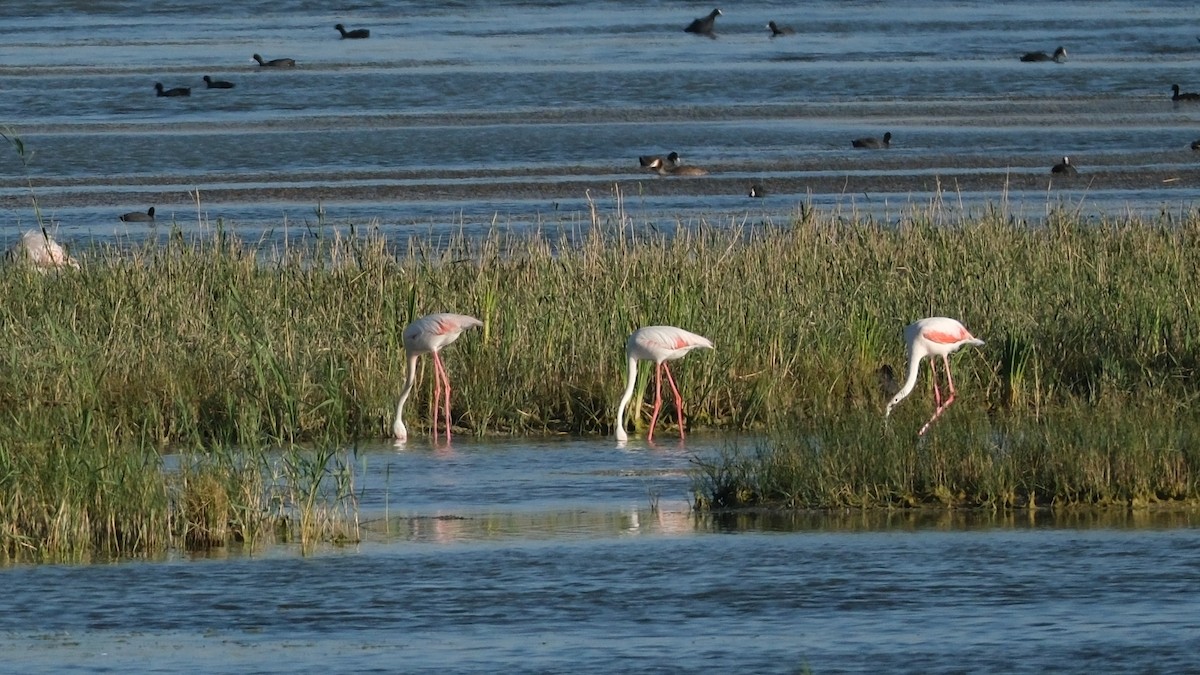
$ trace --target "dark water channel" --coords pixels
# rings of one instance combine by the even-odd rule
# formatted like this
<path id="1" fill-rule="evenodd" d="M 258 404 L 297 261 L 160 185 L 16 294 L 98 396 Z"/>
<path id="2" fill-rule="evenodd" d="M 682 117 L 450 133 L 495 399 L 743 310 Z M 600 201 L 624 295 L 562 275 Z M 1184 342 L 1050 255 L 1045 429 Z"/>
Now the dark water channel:
<path id="1" fill-rule="evenodd" d="M 690 458 L 712 455 L 731 439 L 700 436 L 679 445 L 614 447 L 609 441 L 554 439 L 536 442 L 456 440 L 452 451 L 415 443 L 401 453 L 388 446 L 363 450 L 355 460 L 364 526 L 364 543 L 301 555 L 289 546 L 109 564 L 22 566 L 1 570 L 0 672 L 539 672 L 618 673 L 633 672 L 996 673 L 1195 672 L 1200 645 L 1200 515 L 1189 513 L 963 514 L 864 513 L 709 516 L 689 512 Z"/>

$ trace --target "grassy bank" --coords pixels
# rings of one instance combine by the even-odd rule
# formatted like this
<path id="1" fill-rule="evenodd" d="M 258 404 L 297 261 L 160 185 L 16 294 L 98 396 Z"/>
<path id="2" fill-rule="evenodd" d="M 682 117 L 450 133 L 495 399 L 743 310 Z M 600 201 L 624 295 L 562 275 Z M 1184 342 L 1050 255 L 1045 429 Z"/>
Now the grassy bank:
<path id="1" fill-rule="evenodd" d="M 1181 224 L 1056 222 L 1042 229 L 985 220 L 946 226 L 911 221 L 899 227 L 816 219 L 782 228 L 709 228 L 635 237 L 600 231 L 579 241 L 496 235 L 484 241 L 459 241 L 438 251 L 368 239 L 331 242 L 313 249 L 263 252 L 221 235 L 127 253 L 101 250 L 85 254 L 83 271 L 46 275 L 10 267 L 0 275 L 0 319 L 8 348 L 0 368 L 1 439 L 117 442 L 271 444 L 310 440 L 338 440 L 385 435 L 405 371 L 399 334 L 408 320 L 434 310 L 475 314 L 487 324 L 447 350 L 456 425 L 466 433 L 609 432 L 623 377 L 623 339 L 637 326 L 666 322 L 702 333 L 715 342 L 716 352 L 691 357 L 677 365 L 694 424 L 732 428 L 772 427 L 796 418 L 882 408 L 881 366 L 903 370 L 902 326 L 916 318 L 937 313 L 958 317 L 989 345 L 957 355 L 954 366 L 962 394 L 955 408 L 1037 416 L 1046 408 L 1065 404 L 1126 406 L 1148 402 L 1182 411 L 1196 399 L 1200 328 L 1195 292 L 1200 275 L 1200 220 Z M 430 378 L 423 378 L 412 409 L 415 429 L 426 430 Z M 923 407 L 924 387 L 897 412 Z"/>
<path id="2" fill-rule="evenodd" d="M 1135 438 L 1149 411 L 1184 417 L 1196 401 L 1200 327 L 1195 291 L 1200 271 L 1200 217 L 1181 222 L 1081 221 L 1066 214 L 1053 215 L 1044 227 L 1015 222 L 999 211 L 960 222 L 931 209 L 883 223 L 811 212 L 784 226 L 704 225 L 636 235 L 611 223 L 625 223 L 623 214 L 599 215 L 594 227 L 579 236 L 493 236 L 432 247 L 421 242 L 329 237 L 302 247 L 253 246 L 221 232 L 136 250 L 75 250 L 83 269 L 49 275 L 11 266 L 0 272 L 0 320 L 7 348 L 0 366 L 0 495 L 31 494 L 30 481 L 40 481 L 39 500 L 56 500 L 53 484 L 94 469 L 68 460 L 83 448 L 109 448 L 136 472 L 161 473 L 155 459 L 160 448 L 338 446 L 354 439 L 386 436 L 404 374 L 400 333 L 411 319 L 432 311 L 468 312 L 486 321 L 483 330 L 467 334 L 445 353 L 454 388 L 453 416 L 460 433 L 609 433 L 622 386 L 624 339 L 637 326 L 660 323 L 682 326 L 713 339 L 717 351 L 690 356 L 675 368 L 694 425 L 732 429 L 802 429 L 794 436 L 807 440 L 818 427 L 856 444 L 860 466 L 882 472 L 869 480 L 846 477 L 841 499 L 830 483 L 778 501 L 801 504 L 927 501 L 941 489 L 888 458 L 953 445 L 960 452 L 985 452 L 996 427 L 1028 440 L 1028 452 L 1055 453 L 1059 465 L 1071 466 L 1086 449 L 1067 432 L 1043 439 L 1033 431 L 1054 428 L 1059 410 L 1113 419 L 1112 439 Z M 902 327 L 913 319 L 934 314 L 954 315 L 989 344 L 954 358 L 959 398 L 926 445 L 914 445 L 915 431 L 931 411 L 924 382 L 882 428 L 881 411 L 890 391 L 881 367 L 903 370 Z M 997 479 L 996 487 L 972 489 L 970 503 L 1052 502 L 1066 481 L 1024 492 Z M 428 432 L 432 378 L 425 373 L 410 402 L 408 426 L 416 439 Z M 175 508 L 169 490 L 152 482 L 141 488 L 146 509 Z M 1195 497 L 1195 456 L 1183 451 L 1181 464 L 1167 462 Z M 801 459 L 814 452 L 808 440 L 779 443 Z M 872 500 L 854 495 L 879 489 L 891 496 Z M 833 441 L 822 431 L 820 448 Z"/>

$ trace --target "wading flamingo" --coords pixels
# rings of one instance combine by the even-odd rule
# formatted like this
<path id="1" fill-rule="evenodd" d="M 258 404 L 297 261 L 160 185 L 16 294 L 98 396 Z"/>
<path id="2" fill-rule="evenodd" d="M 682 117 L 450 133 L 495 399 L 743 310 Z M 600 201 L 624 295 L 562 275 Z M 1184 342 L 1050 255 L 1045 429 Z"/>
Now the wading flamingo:
<path id="1" fill-rule="evenodd" d="M 983 346 L 985 341 L 976 338 L 957 320 L 945 317 L 930 317 L 914 322 L 906 327 L 904 333 L 907 345 L 908 359 L 906 378 L 901 389 L 887 405 L 885 417 L 889 416 L 893 407 L 910 394 L 914 387 L 918 376 L 921 361 L 928 356 L 933 384 L 936 410 L 933 415 L 919 431 L 919 435 L 924 435 L 933 423 L 955 399 L 956 394 L 947 357 L 964 345 Z M 939 355 L 942 359 L 949 388 L 949 395 L 943 403 L 937 380 L 936 359 Z"/>
<path id="2" fill-rule="evenodd" d="M 449 313 L 435 313 L 416 319 L 405 328 L 402 338 L 408 361 L 408 373 L 406 382 L 400 397 L 393 426 L 393 435 L 397 441 L 406 441 L 407 431 L 402 419 L 403 409 L 414 385 L 419 357 L 424 354 L 431 354 L 435 365 L 434 413 L 432 426 L 434 439 L 437 439 L 441 391 L 444 382 L 445 427 L 447 443 L 451 436 L 450 383 L 439 354 L 442 348 L 454 342 L 464 330 L 484 325 L 482 321 L 471 316 Z"/>
<path id="3" fill-rule="evenodd" d="M 668 326 L 652 326 L 640 328 L 628 337 L 626 348 L 628 362 L 628 376 L 627 385 L 616 414 L 616 439 L 623 442 L 628 439 L 624 426 L 624 412 L 632 397 L 636 381 L 639 360 L 648 360 L 656 363 L 655 382 L 655 399 L 647 441 L 651 441 L 662 403 L 661 390 L 662 373 L 665 372 L 671 388 L 674 393 L 681 440 L 684 436 L 684 420 L 682 398 L 666 362 L 681 358 L 695 348 L 715 349 L 713 344 L 706 338 L 679 328 Z"/>

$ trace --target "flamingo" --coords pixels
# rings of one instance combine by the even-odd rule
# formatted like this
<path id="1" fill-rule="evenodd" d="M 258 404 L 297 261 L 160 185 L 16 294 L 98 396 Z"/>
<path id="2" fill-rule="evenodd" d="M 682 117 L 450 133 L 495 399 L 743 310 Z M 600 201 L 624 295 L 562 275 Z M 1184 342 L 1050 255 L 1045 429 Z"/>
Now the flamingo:
<path id="1" fill-rule="evenodd" d="M 444 381 L 444 393 L 446 437 L 448 443 L 451 437 L 450 383 L 439 354 L 441 349 L 457 340 L 463 331 L 483 325 L 483 321 L 471 316 L 449 313 L 435 313 L 418 318 L 405 328 L 402 338 L 408 361 L 408 376 L 400 397 L 393 426 L 393 434 L 396 440 L 402 442 L 407 439 L 407 431 L 402 418 L 404 406 L 415 383 L 418 358 L 424 354 L 431 354 L 435 365 L 435 377 L 433 433 L 436 440 L 441 390 Z"/>
<path id="2" fill-rule="evenodd" d="M 6 258 L 15 262 L 26 262 L 41 272 L 67 267 L 79 269 L 80 265 L 76 260 L 69 256 L 62 246 L 41 229 L 32 229 L 25 232 L 17 243 L 7 251 Z"/>
<path id="3" fill-rule="evenodd" d="M 627 341 L 626 354 L 628 361 L 628 376 L 626 388 L 616 413 L 616 439 L 622 442 L 627 441 L 628 437 L 624 427 L 624 416 L 625 410 L 633 395 L 637 374 L 639 360 L 648 360 L 656 363 L 655 400 L 647 440 L 651 442 L 656 421 L 662 405 L 661 388 L 662 373 L 665 372 L 675 398 L 681 440 L 684 436 L 684 419 L 682 398 L 666 362 L 682 358 L 692 350 L 698 348 L 715 349 L 711 341 L 701 336 L 679 328 L 670 326 L 651 326 L 641 328 L 630 335 Z"/>
<path id="4" fill-rule="evenodd" d="M 908 361 L 906 377 L 903 387 L 887 405 L 885 417 L 889 416 L 893 408 L 913 391 L 918 376 L 921 360 L 928 356 L 930 361 L 936 409 L 933 415 L 920 430 L 918 435 L 924 435 L 932 424 L 954 400 L 956 393 L 947 356 L 965 345 L 983 346 L 985 341 L 976 338 L 957 320 L 945 317 L 928 317 L 906 326 L 904 333 L 907 345 Z M 946 378 L 949 384 L 949 396 L 943 403 L 937 381 L 936 356 L 942 356 Z"/>

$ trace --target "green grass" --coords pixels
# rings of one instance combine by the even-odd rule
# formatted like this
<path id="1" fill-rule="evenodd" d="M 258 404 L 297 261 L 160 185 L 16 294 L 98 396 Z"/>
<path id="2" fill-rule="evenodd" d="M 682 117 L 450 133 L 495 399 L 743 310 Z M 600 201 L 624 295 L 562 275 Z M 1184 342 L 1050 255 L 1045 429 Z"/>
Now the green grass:
<path id="1" fill-rule="evenodd" d="M 796 469 L 779 489 L 749 482 L 764 502 L 809 505 L 943 503 L 998 504 L 1195 498 L 1192 429 L 1166 422 L 1191 415 L 1198 392 L 1200 220 L 1088 219 L 1053 212 L 1044 226 L 1018 222 L 999 209 L 961 219 L 930 207 L 885 222 L 806 210 L 799 221 L 779 226 L 646 224 L 662 234 L 631 234 L 624 213 L 600 214 L 579 233 L 448 238 L 444 245 L 324 234 L 317 244 L 287 249 L 242 242 L 225 231 L 144 248 L 76 250 L 83 269 L 47 275 L 12 266 L 0 271 L 0 328 L 6 348 L 0 363 L 0 492 L 6 498 L 4 546 L 10 551 L 84 528 L 111 550 L 151 549 L 176 539 L 137 523 L 137 514 L 173 512 L 181 503 L 166 486 L 156 458 L 163 448 L 209 455 L 208 448 L 337 447 L 387 434 L 405 372 L 400 333 L 411 318 L 438 310 L 473 314 L 486 322 L 446 350 L 455 427 L 463 434 L 609 434 L 622 385 L 624 338 L 638 326 L 662 323 L 680 326 L 711 338 L 717 351 L 694 354 L 674 366 L 693 426 L 783 432 L 771 448 Z M 925 378 L 884 427 L 882 365 L 903 372 L 902 326 L 928 314 L 957 317 L 989 344 L 954 356 L 958 400 L 922 445 L 914 435 L 930 411 Z M 215 495 L 185 505 L 203 524 L 194 541 L 230 539 L 238 508 L 267 512 L 231 476 L 262 475 L 261 469 L 192 483 L 201 495 L 224 483 L 228 507 Z M 406 413 L 413 436 L 428 434 L 432 378 L 425 372 Z M 54 516 L 59 504 L 89 511 L 87 524 L 58 524 Z M 1136 434 L 1152 413 L 1174 437 Z M 1091 478 L 1103 463 L 1115 479 L 1141 482 L 1103 487 Z M 844 451 L 812 459 L 814 440 Z M 292 471 L 297 496 L 306 493 L 305 470 Z M 635 404 L 632 419 L 643 425 L 648 413 Z M 1112 443 L 1132 444 L 1127 462 Z M 40 513 L 14 525 L 11 513 Z M 1155 454 L 1168 445 L 1179 455 Z"/>
<path id="2" fill-rule="evenodd" d="M 609 432 L 622 381 L 624 339 L 635 327 L 655 323 L 675 324 L 710 337 L 718 349 L 677 364 L 695 424 L 728 428 L 771 428 L 794 418 L 882 408 L 879 367 L 903 368 L 902 327 L 913 319 L 937 313 L 958 317 L 989 345 L 957 356 L 953 365 L 963 394 L 955 406 L 1034 416 L 1057 405 L 1156 402 L 1174 409 L 1188 409 L 1194 400 L 1200 322 L 1194 296 L 1200 262 L 1196 224 L 1056 222 L 1044 229 L 984 220 L 954 225 L 821 222 L 815 219 L 792 227 L 708 228 L 637 237 L 599 232 L 574 243 L 563 238 L 493 236 L 480 242 L 457 240 L 437 252 L 413 242 L 397 251 L 378 239 L 338 240 L 303 251 L 258 251 L 225 235 L 126 253 L 102 249 L 84 253 L 85 269 L 75 274 L 42 275 L 12 268 L 0 276 L 0 317 L 9 349 L 0 369 L 0 413 L 13 420 L 8 437 L 30 440 L 98 434 L 119 442 L 272 444 L 385 435 L 404 374 L 400 331 L 414 317 L 435 310 L 474 314 L 487 322 L 483 331 L 469 333 L 445 352 L 454 387 L 454 421 L 464 433 Z M 411 409 L 419 431 L 427 426 L 429 378 L 424 378 Z M 919 392 L 899 409 L 918 407 Z"/>
<path id="3" fill-rule="evenodd" d="M 178 453 L 168 468 L 159 453 L 148 447 L 82 445 L 7 446 L 0 449 L 0 560 L 54 560 L 87 561 L 151 553 L 169 549 L 204 550 L 236 544 L 252 548 L 263 542 L 296 542 L 307 552 L 320 542 L 349 543 L 359 539 L 357 496 L 345 452 L 319 451 L 296 447 L 280 451 L 213 446 Z"/>
<path id="4" fill-rule="evenodd" d="M 982 412 L 952 412 L 924 438 L 915 438 L 911 421 L 889 423 L 868 415 L 811 421 L 775 434 L 749 447 L 731 447 L 717 457 L 698 459 L 693 486 L 699 509 L 766 507 L 793 509 L 942 507 L 1004 510 L 1017 508 L 1095 506 L 1145 507 L 1162 503 L 1200 505 L 1200 420 L 1143 406 L 1135 410 L 1058 410 L 1037 420 L 1027 417 L 993 418 Z"/>

